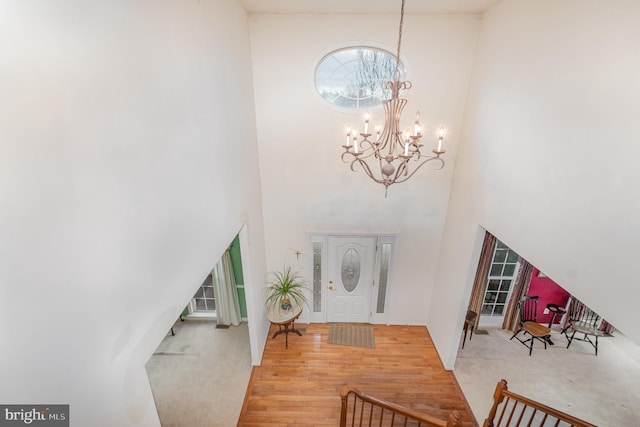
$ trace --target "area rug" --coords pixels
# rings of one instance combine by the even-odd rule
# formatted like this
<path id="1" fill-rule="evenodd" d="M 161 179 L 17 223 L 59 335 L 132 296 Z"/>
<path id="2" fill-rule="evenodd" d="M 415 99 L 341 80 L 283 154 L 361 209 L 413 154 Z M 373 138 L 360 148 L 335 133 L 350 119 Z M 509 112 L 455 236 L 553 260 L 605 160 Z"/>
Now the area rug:
<path id="1" fill-rule="evenodd" d="M 363 347 L 364 348 L 375 348 L 374 335 L 374 327 L 355 325 L 347 323 L 331 323 L 329 330 L 328 343 L 332 344 Z"/>

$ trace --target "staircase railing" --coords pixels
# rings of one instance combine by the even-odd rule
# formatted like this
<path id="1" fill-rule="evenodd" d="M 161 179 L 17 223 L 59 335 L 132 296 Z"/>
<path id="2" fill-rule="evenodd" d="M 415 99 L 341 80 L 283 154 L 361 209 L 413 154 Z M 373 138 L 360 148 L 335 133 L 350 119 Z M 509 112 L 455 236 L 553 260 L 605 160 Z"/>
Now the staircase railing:
<path id="1" fill-rule="evenodd" d="M 387 427 L 401 426 L 406 427 L 462 427 L 461 417 L 458 411 L 452 411 L 446 421 L 429 415 L 419 413 L 393 403 L 367 395 L 357 390 L 347 387 L 343 387 L 340 392 L 342 401 L 340 427 L 370 426 Z M 507 381 L 503 379 L 497 384 L 494 394 L 494 402 L 490 410 L 489 415 L 484 422 L 483 427 L 517 427 L 521 426 L 534 427 L 596 427 L 595 425 L 515 393 L 508 390 Z"/>
<path id="2" fill-rule="evenodd" d="M 390 427 L 398 426 L 409 427 L 462 427 L 459 411 L 452 411 L 447 421 L 413 411 L 387 401 L 369 396 L 357 390 L 344 387 L 341 391 L 342 406 L 341 413 L 340 427 L 367 426 Z"/>
<path id="3" fill-rule="evenodd" d="M 547 426 L 551 426 L 558 427 L 563 426 L 586 427 L 597 427 L 592 424 L 574 417 L 565 413 L 512 392 L 508 390 L 506 380 L 502 379 L 497 385 L 494 394 L 494 403 L 491 409 L 488 417 L 484 422 L 483 427 L 488 427 Z"/>

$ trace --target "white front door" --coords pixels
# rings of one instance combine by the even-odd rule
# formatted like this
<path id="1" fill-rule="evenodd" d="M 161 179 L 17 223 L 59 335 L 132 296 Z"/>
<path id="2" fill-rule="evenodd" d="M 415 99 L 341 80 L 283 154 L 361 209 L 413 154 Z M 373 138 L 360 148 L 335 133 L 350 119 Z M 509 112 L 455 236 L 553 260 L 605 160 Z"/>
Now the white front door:
<path id="1" fill-rule="evenodd" d="M 328 237 L 328 257 L 329 277 L 327 311 L 327 322 L 342 322 L 365 323 L 369 322 L 371 317 L 371 298 L 372 294 L 375 260 L 376 237 Z"/>

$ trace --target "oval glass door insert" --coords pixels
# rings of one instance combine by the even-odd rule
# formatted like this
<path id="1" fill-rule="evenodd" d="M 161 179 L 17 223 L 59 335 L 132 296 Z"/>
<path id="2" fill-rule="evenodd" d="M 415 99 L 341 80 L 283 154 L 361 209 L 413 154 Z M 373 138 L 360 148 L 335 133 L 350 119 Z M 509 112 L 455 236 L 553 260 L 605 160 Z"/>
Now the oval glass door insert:
<path id="1" fill-rule="evenodd" d="M 361 266 L 360 255 L 354 248 L 350 248 L 343 255 L 341 276 L 344 289 L 349 293 L 355 290 L 359 282 Z"/>

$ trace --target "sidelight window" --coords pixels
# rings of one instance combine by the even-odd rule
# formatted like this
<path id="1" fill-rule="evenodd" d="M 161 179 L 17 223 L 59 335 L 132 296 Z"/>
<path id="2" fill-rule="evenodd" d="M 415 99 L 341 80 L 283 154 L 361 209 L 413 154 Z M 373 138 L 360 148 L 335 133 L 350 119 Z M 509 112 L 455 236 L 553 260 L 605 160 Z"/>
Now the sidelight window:
<path id="1" fill-rule="evenodd" d="M 312 299 L 313 309 L 314 312 L 322 312 L 322 265 L 322 256 L 324 248 L 324 242 L 312 242 L 313 256 L 313 271 L 312 275 L 313 287 L 313 295 Z"/>

